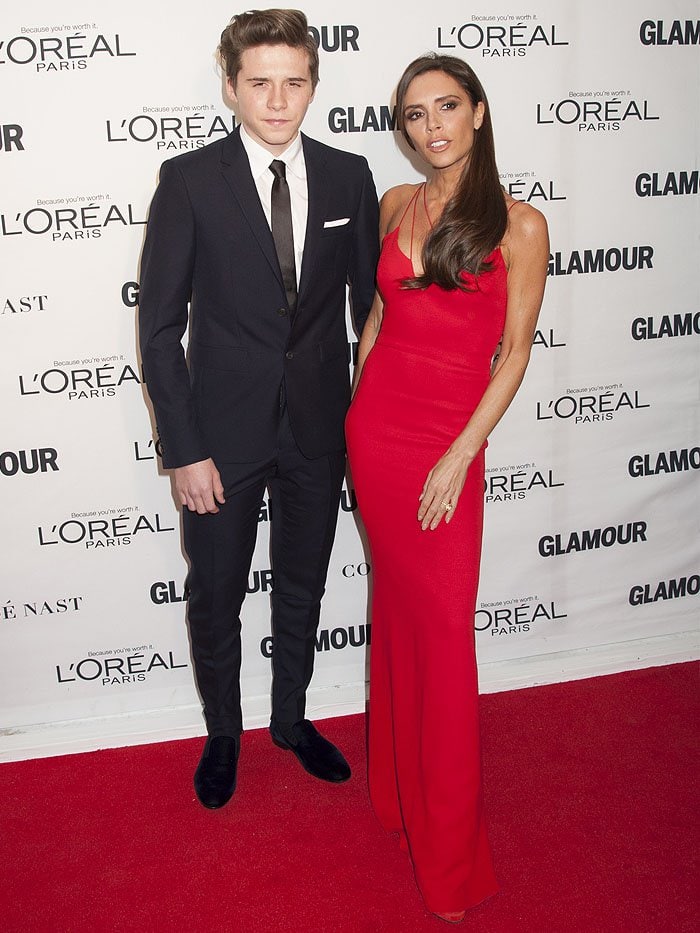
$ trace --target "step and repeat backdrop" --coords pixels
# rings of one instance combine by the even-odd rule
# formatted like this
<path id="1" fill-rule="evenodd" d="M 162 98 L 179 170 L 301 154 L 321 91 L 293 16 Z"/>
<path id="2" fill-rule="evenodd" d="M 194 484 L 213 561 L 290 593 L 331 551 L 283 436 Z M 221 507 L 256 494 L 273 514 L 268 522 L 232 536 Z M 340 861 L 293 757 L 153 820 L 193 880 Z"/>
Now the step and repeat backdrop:
<path id="1" fill-rule="evenodd" d="M 485 488 L 486 517 L 483 570 L 475 623 L 481 668 L 510 661 L 525 673 L 548 656 L 627 646 L 691 634 L 697 623 L 700 564 L 699 430 L 700 346 L 698 143 L 700 120 L 700 21 L 695 0 L 593 0 L 583 3 L 436 0 L 407 12 L 389 4 L 311 0 L 304 7 L 321 52 L 321 81 L 304 126 L 309 136 L 368 157 L 379 190 L 424 177 L 396 134 L 392 92 L 406 63 L 429 49 L 463 57 L 476 69 L 490 97 L 503 187 L 547 215 L 552 240 L 547 291 L 525 384 L 490 441 Z M 140 256 L 149 206 L 162 160 L 222 138 L 237 122 L 225 102 L 215 52 L 220 31 L 237 9 L 219 0 L 206 3 L 31 1 L 6 8 L 0 20 L 0 247 L 3 265 L 0 280 L 0 487 L 3 521 L 0 597 L 0 733 L 7 738 L 50 724 L 77 722 L 127 722 L 148 710 L 164 713 L 164 737 L 180 726 L 202 731 L 185 622 L 187 568 L 169 476 L 162 470 L 136 342 Z M 323 609 L 311 706 L 332 711 L 336 693 L 362 710 L 370 625 L 367 602 L 372 571 L 348 477 Z M 267 721 L 270 668 L 268 503 L 264 501 L 245 607 L 243 688 L 248 726 Z"/>

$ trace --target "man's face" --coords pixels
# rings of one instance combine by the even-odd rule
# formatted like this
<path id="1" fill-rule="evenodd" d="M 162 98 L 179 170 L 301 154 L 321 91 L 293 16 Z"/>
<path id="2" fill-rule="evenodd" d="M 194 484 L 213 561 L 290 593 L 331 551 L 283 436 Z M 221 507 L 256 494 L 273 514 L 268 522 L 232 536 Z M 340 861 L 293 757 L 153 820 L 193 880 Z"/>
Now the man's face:
<path id="1" fill-rule="evenodd" d="M 252 138 L 274 155 L 280 155 L 296 136 L 298 132 L 314 94 L 311 78 L 308 54 L 305 50 L 284 45 L 262 45 L 246 49 L 241 55 L 241 68 L 235 79 L 235 85 L 227 78 L 227 92 L 234 105 L 238 119 Z"/>

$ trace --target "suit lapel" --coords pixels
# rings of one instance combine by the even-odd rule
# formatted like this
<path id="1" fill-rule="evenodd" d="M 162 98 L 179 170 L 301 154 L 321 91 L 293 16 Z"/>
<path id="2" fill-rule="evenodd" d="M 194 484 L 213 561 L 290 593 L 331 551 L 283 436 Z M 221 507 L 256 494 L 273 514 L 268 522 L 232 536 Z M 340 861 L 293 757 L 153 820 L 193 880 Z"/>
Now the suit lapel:
<path id="1" fill-rule="evenodd" d="M 256 186 L 252 176 L 247 155 L 240 139 L 240 131 L 237 129 L 224 140 L 221 162 L 221 170 L 224 178 L 239 206 L 250 228 L 273 272 L 283 287 L 282 277 L 272 235 L 260 201 Z"/>
<path id="2" fill-rule="evenodd" d="M 299 304 L 311 282 L 326 211 L 329 186 L 328 175 L 322 148 L 314 141 L 302 134 L 302 139 L 307 175 L 308 197 L 308 213 L 299 290 Z"/>

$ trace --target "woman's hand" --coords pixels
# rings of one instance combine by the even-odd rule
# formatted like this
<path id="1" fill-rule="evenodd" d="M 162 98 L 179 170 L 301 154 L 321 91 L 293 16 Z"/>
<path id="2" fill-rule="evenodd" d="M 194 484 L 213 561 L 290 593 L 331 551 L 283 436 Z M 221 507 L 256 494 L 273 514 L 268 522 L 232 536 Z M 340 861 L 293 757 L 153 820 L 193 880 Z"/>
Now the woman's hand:
<path id="1" fill-rule="evenodd" d="M 421 494 L 419 498 L 420 504 L 417 517 L 424 531 L 428 529 L 435 530 L 443 519 L 447 525 L 451 521 L 457 506 L 458 500 L 464 485 L 468 469 L 472 461 L 473 457 L 450 448 L 429 472 Z"/>

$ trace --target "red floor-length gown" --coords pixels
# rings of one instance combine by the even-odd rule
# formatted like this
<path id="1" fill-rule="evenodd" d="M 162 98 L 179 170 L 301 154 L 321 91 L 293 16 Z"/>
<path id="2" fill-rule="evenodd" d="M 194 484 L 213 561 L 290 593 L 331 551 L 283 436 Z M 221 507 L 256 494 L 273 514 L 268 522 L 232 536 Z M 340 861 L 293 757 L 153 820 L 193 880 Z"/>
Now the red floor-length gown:
<path id="1" fill-rule="evenodd" d="M 476 904 L 497 891 L 483 816 L 474 618 L 479 572 L 483 515 L 484 449 L 469 467 L 466 482 L 450 524 L 423 532 L 417 519 L 418 501 L 427 474 L 464 427 L 488 385 L 492 357 L 503 330 L 506 306 L 506 271 L 500 249 L 488 256 L 492 269 L 476 278 L 464 274 L 474 291 L 444 290 L 434 285 L 422 290 L 402 290 L 401 281 L 413 274 L 411 261 L 398 247 L 398 227 L 384 238 L 377 283 L 384 300 L 384 315 L 377 341 L 368 357 L 346 422 L 348 450 L 359 507 L 370 541 L 373 584 L 369 735 L 369 780 L 372 805 L 385 830 L 397 831 L 413 862 L 416 879 L 427 907 L 434 912 L 460 911 Z"/>

